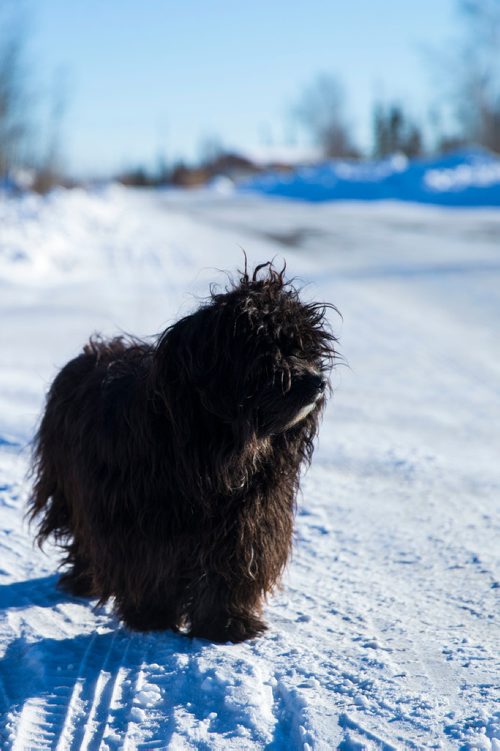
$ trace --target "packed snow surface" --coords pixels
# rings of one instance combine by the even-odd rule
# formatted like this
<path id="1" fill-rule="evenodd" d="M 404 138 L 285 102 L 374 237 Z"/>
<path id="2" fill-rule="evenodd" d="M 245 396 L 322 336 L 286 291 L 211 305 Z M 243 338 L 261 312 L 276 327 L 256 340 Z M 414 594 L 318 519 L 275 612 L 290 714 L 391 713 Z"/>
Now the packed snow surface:
<path id="1" fill-rule="evenodd" d="M 296 168 L 289 172 L 271 172 L 257 175 L 244 183 L 242 189 L 266 194 L 317 202 L 336 200 L 374 200 L 387 199 L 453 206 L 500 206 L 500 158 L 482 149 L 473 149 L 437 157 L 408 160 L 404 155 L 398 154 L 386 159 L 369 162 L 338 160 Z"/>
<path id="2" fill-rule="evenodd" d="M 291 203 L 256 196 L 138 192 L 114 188 L 91 194 L 78 191 L 0 200 L 0 652 L 0 745 L 2 751 L 102 749 L 340 750 L 450 749 L 499 751 L 500 715 L 495 707 L 499 652 L 494 603 L 500 588 L 498 569 L 499 521 L 495 514 L 500 488 L 499 440 L 500 412 L 500 211 L 463 211 L 392 203 L 324 204 Z M 59 367 L 76 354 L 91 332 L 151 335 L 196 307 L 213 282 L 225 285 L 224 272 L 243 265 L 242 247 L 252 262 L 286 258 L 289 275 L 302 279 L 304 299 L 334 302 L 344 316 L 330 318 L 348 365 L 338 365 L 333 375 L 334 392 L 325 415 L 313 464 L 302 480 L 294 552 L 281 590 L 267 605 L 268 633 L 243 645 L 216 645 L 170 633 L 142 634 L 128 632 L 104 606 L 67 596 L 56 589 L 58 550 L 38 551 L 24 518 L 29 448 L 46 390 Z"/>

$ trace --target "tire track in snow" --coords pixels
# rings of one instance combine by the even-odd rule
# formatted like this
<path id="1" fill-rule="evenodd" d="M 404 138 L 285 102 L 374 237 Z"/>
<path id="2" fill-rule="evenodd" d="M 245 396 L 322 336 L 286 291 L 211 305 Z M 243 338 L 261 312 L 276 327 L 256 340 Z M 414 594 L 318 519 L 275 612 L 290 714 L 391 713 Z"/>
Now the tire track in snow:
<path id="1" fill-rule="evenodd" d="M 57 751 L 66 751 L 66 749 L 77 749 L 84 748 L 84 742 L 88 744 L 89 730 L 94 724 L 94 717 L 97 711 L 97 707 L 109 679 L 109 675 L 106 671 L 117 635 L 115 631 L 108 647 L 100 660 L 101 666 L 98 671 L 97 678 L 92 689 L 88 685 L 88 677 L 86 678 L 85 673 L 88 665 L 91 660 L 97 640 L 93 638 L 85 655 L 80 667 L 78 680 L 75 684 L 74 701 L 71 702 L 71 708 L 77 709 L 80 703 L 80 712 L 71 711 L 68 716 L 67 729 L 67 737 L 61 736 Z"/>
<path id="2" fill-rule="evenodd" d="M 85 705 L 81 695 L 84 693 L 86 669 L 97 638 L 97 633 L 90 637 L 75 676 L 70 663 L 62 673 L 60 665 L 43 676 L 45 685 L 54 686 L 51 694 L 31 697 L 24 703 L 15 732 L 15 740 L 11 751 L 21 751 L 27 747 L 33 750 L 50 748 L 59 751 L 67 751 L 70 747 L 79 719 L 85 713 Z"/>
<path id="3" fill-rule="evenodd" d="M 131 640 L 130 636 L 126 636 L 125 648 L 121 650 L 118 663 L 113 666 L 115 647 L 117 639 L 123 632 L 117 631 L 113 635 L 109 648 L 106 654 L 95 685 L 92 702 L 83 730 L 83 737 L 79 745 L 72 744 L 75 750 L 87 751 L 91 748 L 99 748 L 105 733 L 111 721 L 111 714 L 116 706 L 116 699 L 120 691 L 121 684 L 126 678 L 127 672 L 123 667 L 130 645 Z M 124 640 L 119 638 L 120 643 Z"/>
<path id="4" fill-rule="evenodd" d="M 121 686 L 130 672 L 124 667 L 131 639 L 122 630 L 113 632 L 82 635 L 66 639 L 47 639 L 25 647 L 21 643 L 18 652 L 25 651 L 24 666 L 21 653 L 21 667 L 16 667 L 26 676 L 37 667 L 37 659 L 43 658 L 39 674 L 25 690 L 28 695 L 20 701 L 21 708 L 18 714 L 12 713 L 9 724 L 11 751 L 46 751 L 75 751 L 97 749 L 105 735 L 116 736 L 111 729 L 115 715 L 120 709 L 117 698 L 121 693 Z M 81 659 L 76 672 L 71 662 L 80 641 L 83 647 Z"/>
<path id="5" fill-rule="evenodd" d="M 2 629 L 9 633 L 10 643 L 2 658 L 2 672 L 4 725 L 0 730 L 0 735 L 5 742 L 1 749 L 10 748 L 19 751 L 54 748 L 57 741 L 58 729 L 62 722 L 61 716 L 68 702 L 74 675 L 73 667 L 70 663 L 73 656 L 71 629 L 72 620 L 62 605 L 54 605 L 53 609 L 37 605 L 42 601 L 57 602 L 54 592 L 54 576 L 16 582 L 4 586 L 3 601 L 5 613 Z M 32 629 L 38 626 L 42 632 L 52 636 L 34 641 L 28 640 Z"/>
<path id="6" fill-rule="evenodd" d="M 127 673 L 123 666 L 130 644 L 130 636 L 121 630 L 95 636 L 92 641 L 80 667 L 78 680 L 75 686 L 75 694 L 71 703 L 71 710 L 68 714 L 66 725 L 67 730 L 65 734 L 61 734 L 57 751 L 83 751 L 90 748 L 97 749 L 111 721 L 111 717 L 115 707 L 116 697 L 120 690 L 121 683 L 126 679 Z"/>
<path id="7" fill-rule="evenodd" d="M 99 735 L 99 739 L 106 749 L 122 748 L 123 734 L 123 715 L 128 713 L 133 701 L 135 682 L 132 677 L 134 672 L 132 665 L 139 664 L 139 673 L 143 668 L 146 648 L 143 643 L 141 648 L 137 652 L 140 658 L 134 657 L 133 647 L 138 640 L 140 644 L 143 636 L 135 634 L 129 634 L 118 668 L 112 681 L 109 703 L 106 717 L 102 725 L 102 731 Z"/>
<path id="8" fill-rule="evenodd" d="M 120 745 L 116 747 L 132 751 L 134 747 L 137 723 L 141 721 L 140 713 L 137 709 L 137 702 L 135 701 L 144 684 L 146 667 L 147 664 L 146 655 L 148 651 L 149 642 L 151 637 L 143 634 L 138 637 L 142 643 L 142 647 L 140 650 L 139 658 L 136 662 L 137 666 L 134 671 L 129 672 L 127 685 L 128 689 L 127 701 L 122 704 L 123 715 L 120 732 L 121 736 Z"/>
<path id="9" fill-rule="evenodd" d="M 14 741 L 11 747 L 12 751 L 26 751 L 27 748 L 31 751 L 45 751 L 53 747 L 54 734 L 51 730 L 51 726 L 50 721 L 46 719 L 46 708 L 44 698 L 36 697 L 27 701 L 20 714 L 15 730 L 11 731 L 9 739 Z"/>

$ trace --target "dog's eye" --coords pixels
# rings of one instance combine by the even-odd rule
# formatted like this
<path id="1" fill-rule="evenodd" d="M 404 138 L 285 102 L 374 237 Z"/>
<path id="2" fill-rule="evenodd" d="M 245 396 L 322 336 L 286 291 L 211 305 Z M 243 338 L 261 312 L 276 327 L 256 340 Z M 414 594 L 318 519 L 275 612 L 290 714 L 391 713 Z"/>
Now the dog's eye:
<path id="1" fill-rule="evenodd" d="M 288 368 L 283 368 L 278 372 L 275 380 L 276 384 L 281 388 L 282 393 L 286 393 L 290 390 L 291 386 L 292 378 L 292 371 Z"/>

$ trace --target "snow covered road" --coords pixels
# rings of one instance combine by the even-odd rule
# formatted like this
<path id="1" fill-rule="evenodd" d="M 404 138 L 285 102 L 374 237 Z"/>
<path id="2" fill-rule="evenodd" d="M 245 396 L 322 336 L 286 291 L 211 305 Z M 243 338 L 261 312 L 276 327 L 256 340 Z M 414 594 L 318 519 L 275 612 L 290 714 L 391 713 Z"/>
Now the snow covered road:
<path id="1" fill-rule="evenodd" d="M 500 713 L 495 708 L 499 672 L 498 573 L 500 464 L 500 211 L 456 211 L 391 203 L 310 205 L 247 196 L 134 192 L 113 187 L 96 195 L 78 191 L 0 202 L 0 748 L 21 750 L 42 749 L 269 749 L 280 750 L 500 749 Z M 289 274 L 305 281 L 304 297 L 334 302 L 344 319 L 331 319 L 349 367 L 338 365 L 333 377 L 334 394 L 326 413 L 313 465 L 304 478 L 298 514 L 296 547 L 282 589 L 266 609 L 270 629 L 263 638 L 241 645 L 215 645 L 170 634 L 139 635 L 127 632 L 105 608 L 61 594 L 56 588 L 57 550 L 37 551 L 23 518 L 29 445 L 50 379 L 92 332 L 152 334 L 195 307 L 212 282 L 225 283 L 222 271 L 242 267 L 242 247 L 252 262 L 286 258 Z"/>

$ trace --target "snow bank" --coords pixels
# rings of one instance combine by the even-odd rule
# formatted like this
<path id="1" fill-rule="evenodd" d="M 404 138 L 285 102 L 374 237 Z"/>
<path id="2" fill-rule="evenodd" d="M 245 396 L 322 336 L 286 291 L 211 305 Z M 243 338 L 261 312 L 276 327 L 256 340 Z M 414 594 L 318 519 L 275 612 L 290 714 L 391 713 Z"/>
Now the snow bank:
<path id="1" fill-rule="evenodd" d="M 441 158 L 409 160 L 402 155 L 396 155 L 386 160 L 362 163 L 341 161 L 332 161 L 313 166 L 299 168 L 289 173 L 270 173 L 252 178 L 239 187 L 243 190 L 315 202 L 337 200 L 358 200 L 367 201 L 387 199 L 448 206 L 500 206 L 500 159 L 485 151 L 472 150 L 452 154 Z"/>

